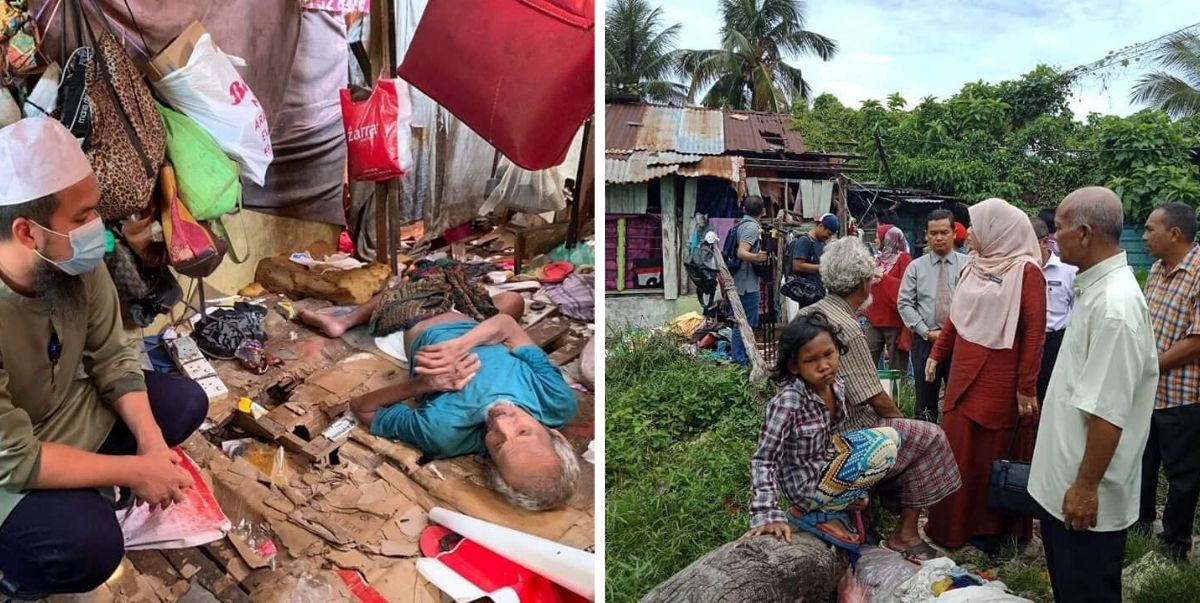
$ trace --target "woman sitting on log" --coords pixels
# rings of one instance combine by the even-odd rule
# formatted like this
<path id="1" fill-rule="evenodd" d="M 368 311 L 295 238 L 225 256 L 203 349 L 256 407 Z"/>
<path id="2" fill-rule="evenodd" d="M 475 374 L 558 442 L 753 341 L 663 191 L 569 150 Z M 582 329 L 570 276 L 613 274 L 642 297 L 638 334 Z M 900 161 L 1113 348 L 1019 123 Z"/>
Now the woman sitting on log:
<path id="1" fill-rule="evenodd" d="M 868 489 L 884 480 L 921 482 L 925 494 L 933 496 L 929 505 L 957 489 L 961 483 L 944 436 L 936 425 L 904 419 L 885 420 L 873 428 L 840 433 L 847 416 L 843 381 L 838 375 L 841 356 L 847 352 L 838 330 L 823 314 L 816 312 L 793 321 L 782 334 L 777 355 L 776 379 L 782 387 L 767 407 L 757 449 L 751 460 L 752 499 L 749 507 L 751 528 L 743 537 L 769 534 L 790 542 L 793 526 L 808 532 L 833 545 L 855 553 L 864 540 L 860 510 L 866 507 Z M 901 509 L 901 520 L 889 540 L 891 547 L 923 560 L 938 554 L 920 539 L 916 529 L 917 509 Z M 791 505 L 786 513 L 778 508 L 775 487 L 781 489 Z"/>

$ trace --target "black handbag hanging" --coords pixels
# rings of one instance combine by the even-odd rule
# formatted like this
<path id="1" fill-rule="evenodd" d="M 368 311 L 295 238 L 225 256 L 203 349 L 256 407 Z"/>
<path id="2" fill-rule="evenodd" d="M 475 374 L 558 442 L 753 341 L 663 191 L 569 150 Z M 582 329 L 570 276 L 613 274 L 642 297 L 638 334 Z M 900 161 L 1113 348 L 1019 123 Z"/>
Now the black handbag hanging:
<path id="1" fill-rule="evenodd" d="M 1027 491 L 1031 463 L 1026 461 L 1016 460 L 1012 458 L 1018 431 L 1021 425 L 1019 418 L 1017 425 L 1013 428 L 1005 458 L 996 459 L 991 462 L 986 500 L 989 510 L 999 514 L 1018 517 L 1040 517 L 1043 512 L 1041 507 Z"/>

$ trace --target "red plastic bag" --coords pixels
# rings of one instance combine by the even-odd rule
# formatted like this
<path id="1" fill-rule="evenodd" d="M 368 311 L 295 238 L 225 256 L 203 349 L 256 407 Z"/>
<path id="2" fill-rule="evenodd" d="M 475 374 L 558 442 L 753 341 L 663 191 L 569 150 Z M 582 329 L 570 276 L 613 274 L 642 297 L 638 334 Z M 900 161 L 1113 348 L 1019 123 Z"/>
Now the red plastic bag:
<path id="1" fill-rule="evenodd" d="M 527 170 L 541 170 L 561 164 L 576 133 L 594 109 L 594 0 L 461 0 L 428 3 L 398 74 L 448 110 L 517 165 Z"/>
<path id="2" fill-rule="evenodd" d="M 400 94 L 393 79 L 380 79 L 368 99 L 360 102 L 354 102 L 348 89 L 341 90 L 341 106 L 347 145 L 349 176 L 352 181 L 377 181 L 400 177 L 409 169 L 411 161 L 411 148 L 406 124 L 411 120 L 411 110 L 405 95 Z"/>

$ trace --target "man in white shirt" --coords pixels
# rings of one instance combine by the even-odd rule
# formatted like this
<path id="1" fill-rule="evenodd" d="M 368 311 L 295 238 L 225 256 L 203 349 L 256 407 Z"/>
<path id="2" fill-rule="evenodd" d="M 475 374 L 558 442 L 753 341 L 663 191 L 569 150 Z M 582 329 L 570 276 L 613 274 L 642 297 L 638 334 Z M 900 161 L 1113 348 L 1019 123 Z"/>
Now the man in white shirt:
<path id="1" fill-rule="evenodd" d="M 1041 525 L 1049 573 L 1057 602 L 1119 602 L 1121 597 L 1121 571 L 1127 531 L 1139 515 L 1142 452 L 1148 437 L 1158 379 L 1158 356 L 1145 299 L 1119 243 L 1123 222 L 1122 202 L 1113 191 L 1099 187 L 1087 187 L 1069 194 L 1058 208 L 1056 219 L 1058 244 L 1063 261 L 1078 267 L 1074 312 L 1064 338 L 1056 370 L 1049 382 L 1027 489 L 1045 512 Z"/>
<path id="2" fill-rule="evenodd" d="M 1066 264 L 1048 248 L 1049 227 L 1041 218 L 1033 217 L 1031 221 L 1041 249 L 1042 267 L 1047 289 L 1047 312 L 1046 335 L 1037 388 L 1037 398 L 1040 403 L 1044 402 L 1049 383 L 1071 313 L 1074 301 L 1074 283 L 1078 268 Z"/>

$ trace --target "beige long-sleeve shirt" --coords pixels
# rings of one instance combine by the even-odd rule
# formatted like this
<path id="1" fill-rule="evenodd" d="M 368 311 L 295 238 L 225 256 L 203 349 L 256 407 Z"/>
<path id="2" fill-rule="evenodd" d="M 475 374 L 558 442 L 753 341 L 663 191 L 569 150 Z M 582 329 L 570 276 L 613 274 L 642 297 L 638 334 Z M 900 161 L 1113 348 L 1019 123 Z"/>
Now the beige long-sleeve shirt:
<path id="1" fill-rule="evenodd" d="M 116 288 L 104 264 L 82 277 L 87 291 L 86 311 L 76 315 L 52 318 L 43 300 L 21 296 L 0 282 L 0 520 L 1 524 L 37 479 L 40 466 L 42 442 L 53 442 L 95 452 L 107 437 L 117 417 L 111 405 L 124 394 L 146 390 L 136 340 L 127 336 L 121 324 Z M 62 350 L 57 362 L 53 362 L 49 351 L 52 333 L 57 333 Z"/>

